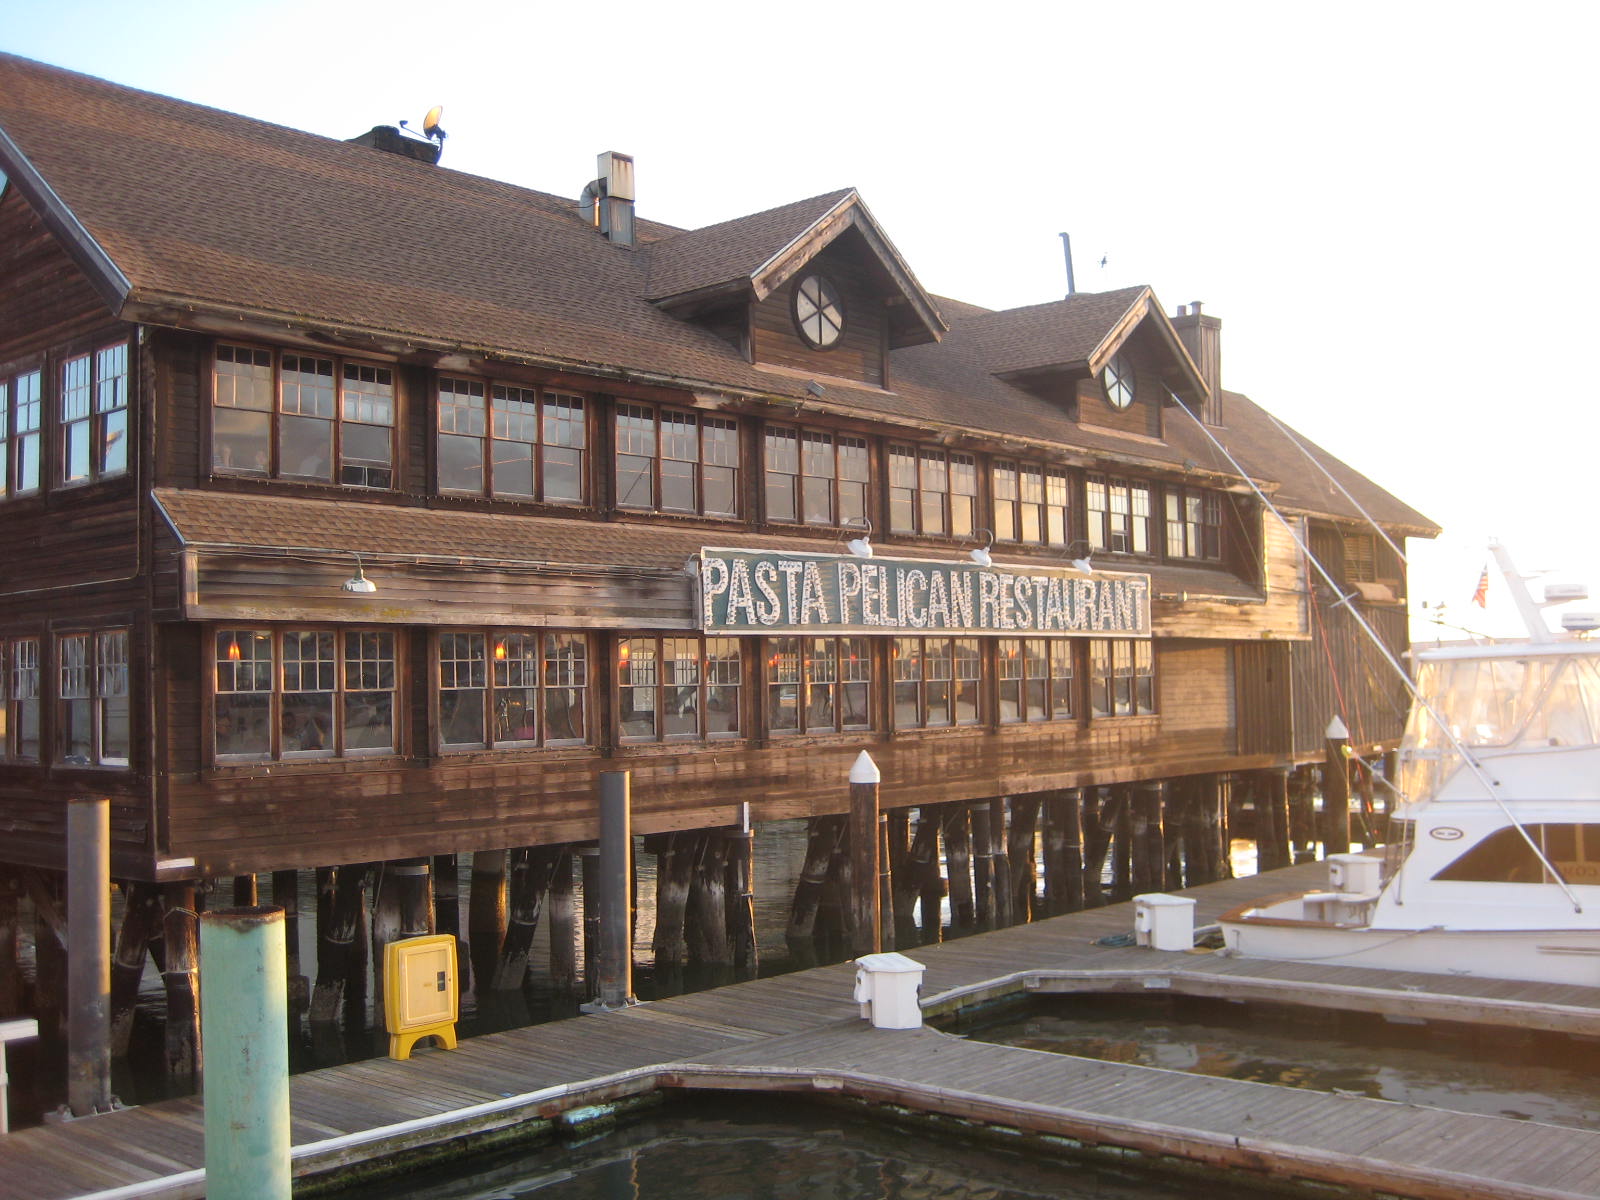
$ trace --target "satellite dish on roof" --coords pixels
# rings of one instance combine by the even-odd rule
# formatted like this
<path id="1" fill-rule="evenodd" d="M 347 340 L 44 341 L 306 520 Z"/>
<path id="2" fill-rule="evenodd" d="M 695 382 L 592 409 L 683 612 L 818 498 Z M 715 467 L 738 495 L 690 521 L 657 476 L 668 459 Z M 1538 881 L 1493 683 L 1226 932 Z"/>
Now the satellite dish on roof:
<path id="1" fill-rule="evenodd" d="M 439 124 L 442 114 L 442 105 L 435 105 L 426 114 L 423 124 L 423 134 L 431 140 L 437 140 L 442 143 L 447 135 Z"/>

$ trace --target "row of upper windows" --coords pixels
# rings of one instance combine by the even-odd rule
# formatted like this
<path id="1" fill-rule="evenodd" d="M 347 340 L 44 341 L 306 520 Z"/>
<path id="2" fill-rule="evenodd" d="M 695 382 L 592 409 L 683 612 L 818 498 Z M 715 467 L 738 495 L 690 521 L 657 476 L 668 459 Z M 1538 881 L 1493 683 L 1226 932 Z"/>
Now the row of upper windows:
<path id="1" fill-rule="evenodd" d="M 65 358 L 48 377 L 43 367 L 0 376 L 0 498 L 38 493 L 46 483 L 45 457 L 47 444 L 56 447 L 48 476 L 49 486 L 72 486 L 124 474 L 127 470 L 129 345 L 124 341 Z"/>
<path id="2" fill-rule="evenodd" d="M 388 367 L 224 344 L 217 346 L 212 425 L 212 468 L 219 473 L 380 488 L 395 487 L 396 413 L 393 373 Z M 441 376 L 435 398 L 437 487 L 440 492 L 577 505 L 594 503 L 590 493 L 591 401 L 584 396 L 548 389 Z M 1081 538 L 1091 549 L 1212 560 L 1221 558 L 1222 505 L 1217 493 L 1074 471 L 1040 462 L 995 457 L 988 464 L 988 509 L 997 541 L 1063 546 Z M 620 509 L 739 519 L 741 514 L 742 432 L 738 419 L 620 400 L 612 406 L 613 504 Z M 768 522 L 857 527 L 871 520 L 872 448 L 867 437 L 770 423 L 761 433 L 762 506 Z M 887 445 L 887 531 L 897 534 L 970 538 L 980 533 L 980 464 L 975 454 L 892 442 Z M 1156 497 L 1163 499 L 1164 543 L 1156 542 Z"/>

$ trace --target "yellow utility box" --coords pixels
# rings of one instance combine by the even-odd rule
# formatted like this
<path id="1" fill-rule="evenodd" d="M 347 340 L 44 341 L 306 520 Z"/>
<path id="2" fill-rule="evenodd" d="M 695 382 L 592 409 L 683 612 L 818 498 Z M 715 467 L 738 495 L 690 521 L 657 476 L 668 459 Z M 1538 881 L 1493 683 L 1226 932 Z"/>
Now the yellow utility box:
<path id="1" fill-rule="evenodd" d="M 408 1059 L 415 1044 L 424 1037 L 437 1037 L 442 1047 L 450 1050 L 458 1045 L 455 1027 L 460 1012 L 457 982 L 457 941 L 453 935 L 445 934 L 402 939 L 385 946 L 384 973 L 385 986 L 384 1007 L 391 1059 Z"/>

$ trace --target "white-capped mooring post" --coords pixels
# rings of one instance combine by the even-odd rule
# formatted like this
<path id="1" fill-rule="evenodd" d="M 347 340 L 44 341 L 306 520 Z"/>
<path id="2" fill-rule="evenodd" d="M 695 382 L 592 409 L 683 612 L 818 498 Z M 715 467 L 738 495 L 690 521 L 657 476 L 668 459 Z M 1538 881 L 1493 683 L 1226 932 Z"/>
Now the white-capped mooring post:
<path id="1" fill-rule="evenodd" d="M 207 1200 L 289 1200 L 292 1191 L 287 1021 L 287 978 L 283 909 L 256 907 L 212 911 L 200 915 L 200 940 L 206 1191 Z"/>
<path id="2" fill-rule="evenodd" d="M 851 804 L 849 834 L 851 874 L 851 903 L 854 932 L 854 952 L 857 957 L 882 951 L 880 883 L 879 788 L 881 773 L 868 752 L 863 749 L 856 758 L 849 773 Z"/>

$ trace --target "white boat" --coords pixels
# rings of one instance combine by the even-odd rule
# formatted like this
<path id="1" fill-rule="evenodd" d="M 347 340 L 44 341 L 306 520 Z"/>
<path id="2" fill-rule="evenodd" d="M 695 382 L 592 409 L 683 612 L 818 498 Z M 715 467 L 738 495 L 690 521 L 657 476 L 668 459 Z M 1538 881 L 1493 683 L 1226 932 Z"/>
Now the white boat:
<path id="1" fill-rule="evenodd" d="M 1390 844 L 1382 855 L 1332 855 L 1328 888 L 1245 905 L 1220 919 L 1227 952 L 1241 956 L 1600 986 L 1600 638 L 1594 617 L 1571 615 L 1561 633 L 1552 633 L 1503 549 L 1492 547 L 1530 631 L 1527 641 L 1414 648 L 1415 697 L 1401 749 Z M 1582 598 L 1581 590 L 1549 590 L 1546 604 Z"/>

